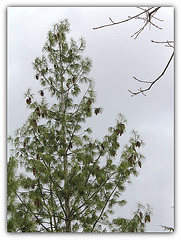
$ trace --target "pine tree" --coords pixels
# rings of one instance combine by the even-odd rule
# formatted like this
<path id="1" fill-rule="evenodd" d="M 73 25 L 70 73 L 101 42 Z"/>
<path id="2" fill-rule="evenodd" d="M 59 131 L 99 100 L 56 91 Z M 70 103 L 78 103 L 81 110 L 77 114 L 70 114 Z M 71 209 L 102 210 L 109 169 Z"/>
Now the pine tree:
<path id="1" fill-rule="evenodd" d="M 85 127 L 86 119 L 103 112 L 101 107 L 94 107 L 95 101 L 95 94 L 92 81 L 88 74 L 91 68 L 91 63 L 90 59 L 81 55 L 85 48 L 85 42 L 82 37 L 78 45 L 73 39 L 67 40 L 67 35 L 70 31 L 68 19 L 53 26 L 52 30 L 48 32 L 47 40 L 43 48 L 43 56 L 35 59 L 33 67 L 36 72 L 34 80 L 40 82 L 41 88 L 38 92 L 39 97 L 36 98 L 29 88 L 25 94 L 25 103 L 31 112 L 27 120 L 20 129 L 16 131 L 14 137 L 9 137 L 9 141 L 13 144 L 14 148 L 8 162 L 7 170 L 8 174 L 8 221 L 7 226 L 9 232 L 103 232 L 107 231 L 120 232 L 144 232 L 145 223 L 150 222 L 150 213 L 147 209 L 142 213 L 143 206 L 139 206 L 132 219 L 119 218 L 115 219 L 111 216 L 114 212 L 112 208 L 116 205 L 122 206 L 126 204 L 126 200 L 120 200 L 120 195 L 125 189 L 125 185 L 130 179 L 131 174 L 137 176 L 137 167 L 141 168 L 143 156 L 137 150 L 144 144 L 137 133 L 133 130 L 129 143 L 125 145 L 119 162 L 116 165 L 116 157 L 119 146 L 119 137 L 125 134 L 126 120 L 120 113 L 114 127 L 110 127 L 102 141 L 91 138 L 92 129 Z M 86 88 L 85 92 L 81 91 Z"/>

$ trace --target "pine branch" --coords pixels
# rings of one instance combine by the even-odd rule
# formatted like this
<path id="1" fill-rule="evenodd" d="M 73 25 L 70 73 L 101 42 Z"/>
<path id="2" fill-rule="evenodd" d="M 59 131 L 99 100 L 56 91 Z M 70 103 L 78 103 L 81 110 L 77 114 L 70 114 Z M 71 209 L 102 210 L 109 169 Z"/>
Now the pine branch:
<path id="1" fill-rule="evenodd" d="M 93 200 L 93 198 L 100 190 L 108 181 L 110 179 L 111 179 L 112 176 L 116 173 L 117 173 L 117 170 L 115 171 L 108 176 L 106 180 L 102 183 L 100 185 L 95 192 L 91 193 L 93 194 L 88 198 L 88 201 L 92 200 L 93 202 L 92 198 Z M 90 204 L 91 206 L 92 202 L 88 204 L 85 202 L 84 203 L 79 206 L 78 205 L 78 210 L 85 206 L 86 204 L 86 207 L 79 213 L 82 214 L 89 206 Z"/>
<path id="2" fill-rule="evenodd" d="M 15 191 L 16 196 L 18 197 L 21 202 L 26 208 L 36 219 L 39 224 L 48 232 L 50 232 L 48 228 L 43 225 L 40 220 L 37 216 L 25 203 L 17 193 Z"/>
<path id="3" fill-rule="evenodd" d="M 93 225 L 91 232 L 93 232 L 96 226 L 96 225 L 99 221 L 102 216 L 107 205 L 110 200 L 110 199 L 115 191 L 116 191 L 117 188 L 119 183 L 120 182 L 122 177 L 120 177 L 116 185 L 112 191 L 107 199 L 103 208 L 102 207 L 102 211 L 101 211 L 99 216 Z"/>

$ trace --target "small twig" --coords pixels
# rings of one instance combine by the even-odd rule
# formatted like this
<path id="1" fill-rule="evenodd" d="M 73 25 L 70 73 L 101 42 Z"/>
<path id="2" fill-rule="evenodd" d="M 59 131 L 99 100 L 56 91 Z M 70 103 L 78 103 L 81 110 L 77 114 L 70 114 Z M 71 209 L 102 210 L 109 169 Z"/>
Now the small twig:
<path id="1" fill-rule="evenodd" d="M 157 41 L 151 40 L 151 42 L 156 43 L 174 43 L 174 41 L 167 41 L 169 40 L 165 41 Z"/>
<path id="2" fill-rule="evenodd" d="M 155 27 L 161 30 L 163 29 L 152 22 L 149 23 L 151 24 Z"/>
<path id="3" fill-rule="evenodd" d="M 142 7 L 138 7 L 140 6 L 136 7 L 141 10 L 146 10 Z"/>
<path id="4" fill-rule="evenodd" d="M 168 42 L 166 43 L 169 44 L 164 46 L 169 47 L 175 48 L 173 47 L 175 46 L 173 46 Z"/>
<path id="5" fill-rule="evenodd" d="M 112 17 L 109 17 L 110 21 L 114 24 L 116 23 L 110 18 Z"/>
<path id="6" fill-rule="evenodd" d="M 165 20 L 161 19 L 160 19 L 154 16 L 152 16 L 154 19 L 159 21 L 162 22 Z"/>
<path id="7" fill-rule="evenodd" d="M 147 25 L 149 23 L 148 20 L 143 27 L 139 29 L 138 31 L 137 31 L 131 37 L 134 37 L 135 40 L 144 29 Z M 135 37 L 134 36 L 135 36 Z"/>
<path id="8" fill-rule="evenodd" d="M 165 41 L 157 41 L 151 40 L 151 42 L 161 44 L 159 43 L 164 43 L 169 44 L 164 46 L 169 47 L 170 47 L 174 48 L 175 47 L 170 44 L 175 42 L 173 41 L 167 41 L 169 40 Z"/>
<path id="9" fill-rule="evenodd" d="M 152 83 L 152 81 L 148 81 L 140 80 L 134 76 L 132 77 L 137 81 L 144 83 Z"/>

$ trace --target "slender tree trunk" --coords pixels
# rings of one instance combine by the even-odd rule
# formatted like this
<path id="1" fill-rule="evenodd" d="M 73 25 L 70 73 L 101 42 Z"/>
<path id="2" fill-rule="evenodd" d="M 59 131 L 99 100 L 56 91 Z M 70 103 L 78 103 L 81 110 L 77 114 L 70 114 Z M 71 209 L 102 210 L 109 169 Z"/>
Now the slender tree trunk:
<path id="1" fill-rule="evenodd" d="M 62 121 L 62 125 L 63 141 L 63 147 L 65 151 L 64 152 L 63 158 L 64 166 L 64 181 L 65 199 L 65 214 L 66 214 L 65 218 L 66 232 L 71 232 L 71 222 L 69 218 L 70 213 L 69 202 L 68 182 L 68 162 L 66 148 L 66 127 L 65 110 L 65 101 L 63 81 L 62 74 L 62 59 L 61 46 L 59 43 L 60 53 L 60 69 L 61 87 L 61 105 Z"/>
<path id="2" fill-rule="evenodd" d="M 71 232 L 71 226 L 70 215 L 69 200 L 68 184 L 68 170 L 67 155 L 65 155 L 64 158 L 64 167 L 65 177 L 64 184 L 65 194 L 66 192 L 65 197 L 65 210 L 66 216 L 65 220 L 66 224 L 66 232 Z"/>
<path id="3" fill-rule="evenodd" d="M 65 215 L 66 228 L 66 232 L 70 232 L 71 230 L 70 222 L 69 217 L 70 211 L 69 204 L 69 200 L 68 183 L 68 162 L 66 150 L 66 129 L 65 110 L 64 99 L 64 95 L 62 92 L 62 99 L 61 99 L 63 104 L 62 105 L 62 112 L 63 116 L 62 121 L 62 129 L 64 142 L 63 146 L 65 150 L 64 153 L 63 157 L 64 167 L 64 181 L 65 199 L 65 209 L 66 217 Z M 63 81 L 62 84 L 63 86 Z"/>

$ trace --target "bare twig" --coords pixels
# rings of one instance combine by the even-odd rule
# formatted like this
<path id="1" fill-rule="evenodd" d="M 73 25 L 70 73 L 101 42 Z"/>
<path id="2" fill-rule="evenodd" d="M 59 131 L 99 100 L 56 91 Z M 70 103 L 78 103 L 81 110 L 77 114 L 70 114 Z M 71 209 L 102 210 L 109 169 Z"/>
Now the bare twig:
<path id="1" fill-rule="evenodd" d="M 166 45 L 166 47 L 170 47 L 174 48 L 175 47 L 170 44 L 174 44 L 174 41 L 167 41 L 169 40 L 165 41 L 157 41 L 151 40 L 151 42 L 155 43 L 159 43 L 157 44 L 162 43 L 166 43 L 165 47 Z"/>
<path id="2" fill-rule="evenodd" d="M 168 42 L 167 44 L 169 44 L 164 46 L 173 48 L 175 47 L 173 46 Z"/>
<path id="3" fill-rule="evenodd" d="M 151 82 L 137 79 L 136 77 L 133 77 L 134 79 L 142 83 L 148 83 L 150 84 L 148 88 L 143 89 L 140 87 L 137 92 L 132 92 L 131 90 L 127 90 L 131 93 L 131 96 L 133 96 L 137 95 L 141 93 L 145 96 L 146 96 L 145 93 L 145 92 L 150 90 L 155 83 L 162 77 L 165 73 L 173 58 L 174 54 L 174 52 L 173 52 L 166 66 L 162 72 L 155 80 Z"/>
<path id="4" fill-rule="evenodd" d="M 156 43 L 174 43 L 174 41 L 167 41 L 169 40 L 165 41 L 157 41 L 151 40 L 151 42 Z"/>
<path id="5" fill-rule="evenodd" d="M 152 25 L 157 28 L 161 30 L 163 29 L 152 22 L 150 22 L 150 25 Z"/>
<path id="6" fill-rule="evenodd" d="M 132 35 L 131 37 L 134 37 L 135 40 L 144 29 L 146 27 L 149 22 L 148 20 L 143 26 L 142 28 L 141 28 Z"/>
<path id="7" fill-rule="evenodd" d="M 152 81 L 148 81 L 140 80 L 134 76 L 133 77 L 134 79 L 139 82 L 144 83 L 152 83 Z"/>
<path id="8" fill-rule="evenodd" d="M 110 21 L 114 24 L 116 23 L 110 18 L 112 17 L 109 17 Z"/>

